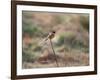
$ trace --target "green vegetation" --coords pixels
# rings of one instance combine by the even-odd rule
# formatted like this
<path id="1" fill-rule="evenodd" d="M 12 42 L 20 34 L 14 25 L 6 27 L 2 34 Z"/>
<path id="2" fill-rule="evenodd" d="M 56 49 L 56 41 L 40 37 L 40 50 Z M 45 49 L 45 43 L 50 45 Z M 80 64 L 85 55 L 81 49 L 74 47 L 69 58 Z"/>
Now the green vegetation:
<path id="1" fill-rule="evenodd" d="M 26 51 L 23 51 L 22 56 L 23 56 L 22 60 L 24 61 L 22 62 L 34 62 L 35 60 L 35 55 L 30 52 Z"/>
<path id="2" fill-rule="evenodd" d="M 85 45 L 83 40 L 79 39 L 77 39 L 76 35 L 72 32 L 66 32 L 66 34 L 64 33 L 62 33 L 66 35 L 60 35 L 59 40 L 58 38 L 58 43 L 55 45 L 60 46 L 66 45 L 64 46 L 69 47 L 72 49 L 76 49 L 81 50 L 84 52 L 89 52 L 89 48 L 87 47 L 89 47 L 87 43 L 87 45 Z"/>
<path id="3" fill-rule="evenodd" d="M 26 26 L 28 27 L 24 27 L 23 30 L 23 36 L 25 32 L 26 33 L 30 35 L 32 37 L 40 37 L 44 34 L 43 33 L 38 27 L 39 26 L 34 26 L 30 27 L 32 26 Z"/>

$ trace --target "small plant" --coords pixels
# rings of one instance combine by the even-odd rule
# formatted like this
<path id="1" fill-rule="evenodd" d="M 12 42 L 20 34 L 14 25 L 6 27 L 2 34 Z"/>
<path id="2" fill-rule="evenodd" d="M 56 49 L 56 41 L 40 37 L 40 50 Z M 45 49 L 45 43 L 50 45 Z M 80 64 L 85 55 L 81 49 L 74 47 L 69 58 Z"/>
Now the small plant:
<path id="1" fill-rule="evenodd" d="M 27 51 L 23 51 L 22 54 L 23 58 L 22 59 L 23 62 L 34 62 L 36 59 L 36 55 L 34 53 Z"/>

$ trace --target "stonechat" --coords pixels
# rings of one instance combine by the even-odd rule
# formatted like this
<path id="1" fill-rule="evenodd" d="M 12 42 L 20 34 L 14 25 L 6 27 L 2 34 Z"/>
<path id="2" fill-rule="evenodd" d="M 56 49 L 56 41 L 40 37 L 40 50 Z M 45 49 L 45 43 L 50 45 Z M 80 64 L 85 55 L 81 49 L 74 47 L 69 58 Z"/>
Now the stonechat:
<path id="1" fill-rule="evenodd" d="M 49 38 L 50 39 L 54 38 L 55 34 L 55 31 L 51 31 L 45 39 L 46 42 Z"/>

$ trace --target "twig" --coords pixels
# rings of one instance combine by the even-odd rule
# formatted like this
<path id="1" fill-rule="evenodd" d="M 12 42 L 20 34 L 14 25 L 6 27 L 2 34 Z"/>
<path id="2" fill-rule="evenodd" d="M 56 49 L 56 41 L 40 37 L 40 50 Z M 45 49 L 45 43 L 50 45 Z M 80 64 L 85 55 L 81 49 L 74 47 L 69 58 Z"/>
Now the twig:
<path id="1" fill-rule="evenodd" d="M 56 63 L 57 67 L 59 67 L 56 55 L 54 50 L 53 47 L 51 39 L 49 39 L 50 41 L 51 47 L 53 51 Z"/>

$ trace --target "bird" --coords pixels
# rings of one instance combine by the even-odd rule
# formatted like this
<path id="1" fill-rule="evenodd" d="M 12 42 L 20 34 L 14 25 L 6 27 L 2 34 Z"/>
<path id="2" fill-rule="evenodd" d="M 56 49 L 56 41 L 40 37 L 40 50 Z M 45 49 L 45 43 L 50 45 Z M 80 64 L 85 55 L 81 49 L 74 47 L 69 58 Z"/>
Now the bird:
<path id="1" fill-rule="evenodd" d="M 44 38 L 43 41 L 40 42 L 39 45 L 46 45 L 46 41 L 53 39 L 55 36 L 55 31 L 50 31 L 48 35 L 46 35 L 48 36 Z"/>
<path id="2" fill-rule="evenodd" d="M 48 39 L 53 39 L 55 36 L 55 31 L 51 31 L 51 33 L 50 31 L 48 35 L 45 39 L 46 42 Z"/>

